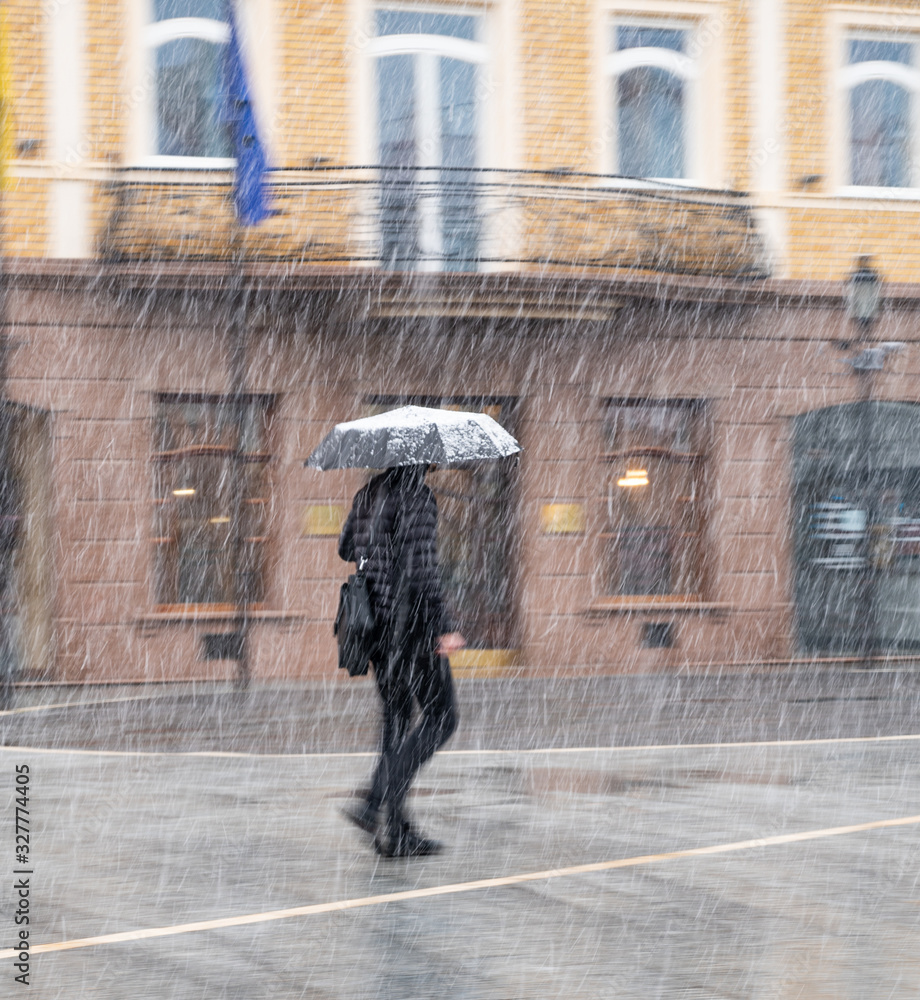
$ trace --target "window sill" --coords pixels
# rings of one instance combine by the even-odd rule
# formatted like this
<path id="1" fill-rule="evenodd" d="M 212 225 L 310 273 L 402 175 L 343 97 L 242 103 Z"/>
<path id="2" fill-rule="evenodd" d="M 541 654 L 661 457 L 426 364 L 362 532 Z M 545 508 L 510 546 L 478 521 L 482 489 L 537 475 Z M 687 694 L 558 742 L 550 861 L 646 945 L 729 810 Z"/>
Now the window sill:
<path id="1" fill-rule="evenodd" d="M 136 624 L 142 627 L 161 625 L 183 624 L 232 623 L 238 620 L 240 614 L 235 609 L 224 606 L 175 606 L 139 615 L 136 619 Z M 286 611 L 268 610 L 261 607 L 248 609 L 247 619 L 252 621 L 267 622 L 282 622 L 305 619 L 308 614 L 304 611 Z"/>
<path id="2" fill-rule="evenodd" d="M 169 170 L 213 172 L 217 171 L 226 173 L 236 169 L 236 157 L 213 157 L 162 155 L 150 155 L 120 169 L 124 172 L 131 171 Z"/>
<path id="3" fill-rule="evenodd" d="M 882 187 L 860 186 L 846 186 L 838 189 L 837 193 L 839 197 L 865 200 L 900 201 L 916 202 L 920 200 L 920 187 Z"/>
<path id="4" fill-rule="evenodd" d="M 614 174 L 609 175 L 598 175 L 601 179 L 598 186 L 608 189 L 621 190 L 625 192 L 642 191 L 665 193 L 677 191 L 682 192 L 713 192 L 698 180 L 682 178 L 650 177 L 646 178 L 621 176 Z M 565 174 L 560 178 L 565 180 Z"/>
<path id="5" fill-rule="evenodd" d="M 589 605 L 585 613 L 589 616 L 595 617 L 616 614 L 660 613 L 707 614 L 725 614 L 733 609 L 731 603 L 702 601 L 692 595 L 668 595 L 666 596 L 627 596 L 598 598 Z"/>

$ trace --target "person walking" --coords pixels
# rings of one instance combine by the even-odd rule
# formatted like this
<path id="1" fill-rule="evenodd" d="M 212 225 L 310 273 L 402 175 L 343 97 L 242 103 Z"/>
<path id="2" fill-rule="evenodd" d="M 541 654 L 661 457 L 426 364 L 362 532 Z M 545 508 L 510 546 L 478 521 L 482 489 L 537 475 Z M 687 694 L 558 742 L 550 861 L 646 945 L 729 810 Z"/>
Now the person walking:
<path id="1" fill-rule="evenodd" d="M 343 811 L 348 820 L 373 837 L 376 851 L 385 857 L 411 857 L 438 853 L 443 845 L 419 833 L 406 815 L 405 800 L 416 773 L 455 732 L 458 716 L 448 655 L 464 647 L 465 640 L 452 624 L 442 596 L 436 549 L 437 507 L 434 495 L 424 481 L 429 466 L 422 464 L 394 467 L 378 475 L 357 493 L 339 540 L 338 553 L 347 563 L 366 559 L 365 571 L 378 632 L 371 661 L 382 706 L 381 749 L 369 790 Z M 415 704 L 419 710 L 418 723 L 412 726 Z"/>

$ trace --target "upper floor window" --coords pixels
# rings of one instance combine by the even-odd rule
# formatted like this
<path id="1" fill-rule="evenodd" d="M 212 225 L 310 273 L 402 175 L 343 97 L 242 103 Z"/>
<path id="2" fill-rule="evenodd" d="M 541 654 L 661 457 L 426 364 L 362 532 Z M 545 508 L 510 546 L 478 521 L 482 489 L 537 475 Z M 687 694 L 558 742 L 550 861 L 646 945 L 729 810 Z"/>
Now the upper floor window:
<path id="1" fill-rule="evenodd" d="M 701 541 L 706 442 L 705 406 L 698 400 L 623 399 L 609 401 L 604 418 L 605 456 L 608 468 L 606 505 L 608 554 L 606 592 L 612 595 L 698 595 L 702 589 L 702 550 Z"/>
<path id="2" fill-rule="evenodd" d="M 918 111 L 917 95 L 920 90 L 920 43 L 868 35 L 864 37 L 849 37 L 846 47 L 846 66 L 842 75 L 842 84 L 847 94 L 849 157 L 849 183 L 856 186 L 901 188 L 915 186 L 920 179 L 916 164 L 920 155 L 920 131 L 915 122 Z"/>
<path id="3" fill-rule="evenodd" d="M 370 50 L 375 63 L 375 109 L 377 156 L 381 171 L 381 197 L 379 209 L 382 260 L 386 266 L 430 270 L 467 270 L 476 268 L 480 235 L 480 214 L 473 171 L 480 163 L 482 120 L 477 84 L 480 68 L 486 61 L 486 45 L 480 41 L 482 17 L 474 14 L 382 8 L 375 12 L 375 37 Z"/>
<path id="4" fill-rule="evenodd" d="M 152 0 L 144 39 L 154 90 L 147 148 L 155 156 L 191 158 L 229 158 L 234 154 L 228 131 L 220 122 L 220 99 L 224 48 L 229 40 L 229 26 L 227 22 L 227 0 Z"/>
<path id="5" fill-rule="evenodd" d="M 612 26 L 611 49 L 606 61 L 606 72 L 611 82 L 614 153 L 613 172 L 628 177 L 682 179 L 692 175 L 689 143 L 690 91 L 696 72 L 695 60 L 688 54 L 692 33 L 690 28 L 652 25 L 619 24 Z"/>

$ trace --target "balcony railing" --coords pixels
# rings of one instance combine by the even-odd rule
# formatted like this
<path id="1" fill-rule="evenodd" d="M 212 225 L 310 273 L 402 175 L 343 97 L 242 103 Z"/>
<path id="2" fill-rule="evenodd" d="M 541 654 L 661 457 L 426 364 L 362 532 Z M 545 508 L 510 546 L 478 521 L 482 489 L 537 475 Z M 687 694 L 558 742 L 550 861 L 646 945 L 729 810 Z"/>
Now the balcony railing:
<path id="1" fill-rule="evenodd" d="M 552 267 L 585 270 L 633 269 L 673 273 L 755 277 L 767 274 L 764 250 L 750 203 L 745 194 L 567 172 L 342 167 L 274 171 L 271 183 L 274 214 L 260 226 L 242 231 L 235 226 L 230 198 L 231 178 L 226 172 L 123 170 L 104 186 L 99 253 L 108 259 L 226 259 L 242 249 L 250 259 L 426 271 L 502 271 Z"/>

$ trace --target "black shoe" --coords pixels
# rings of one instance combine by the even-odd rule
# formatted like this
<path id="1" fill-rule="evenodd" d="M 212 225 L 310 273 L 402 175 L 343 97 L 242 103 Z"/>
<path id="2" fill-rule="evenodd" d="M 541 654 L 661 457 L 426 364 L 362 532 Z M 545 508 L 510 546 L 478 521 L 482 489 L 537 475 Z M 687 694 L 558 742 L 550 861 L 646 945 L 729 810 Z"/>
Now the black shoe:
<path id="1" fill-rule="evenodd" d="M 384 839 L 379 836 L 375 837 L 375 849 L 381 856 L 389 858 L 405 858 L 435 855 L 441 853 L 444 848 L 443 844 L 436 840 L 423 837 L 409 827 L 402 827 L 395 834 L 391 834 Z"/>
<path id="2" fill-rule="evenodd" d="M 342 815 L 362 831 L 372 836 L 377 836 L 379 824 L 379 810 L 369 802 L 360 800 L 343 808 Z"/>

